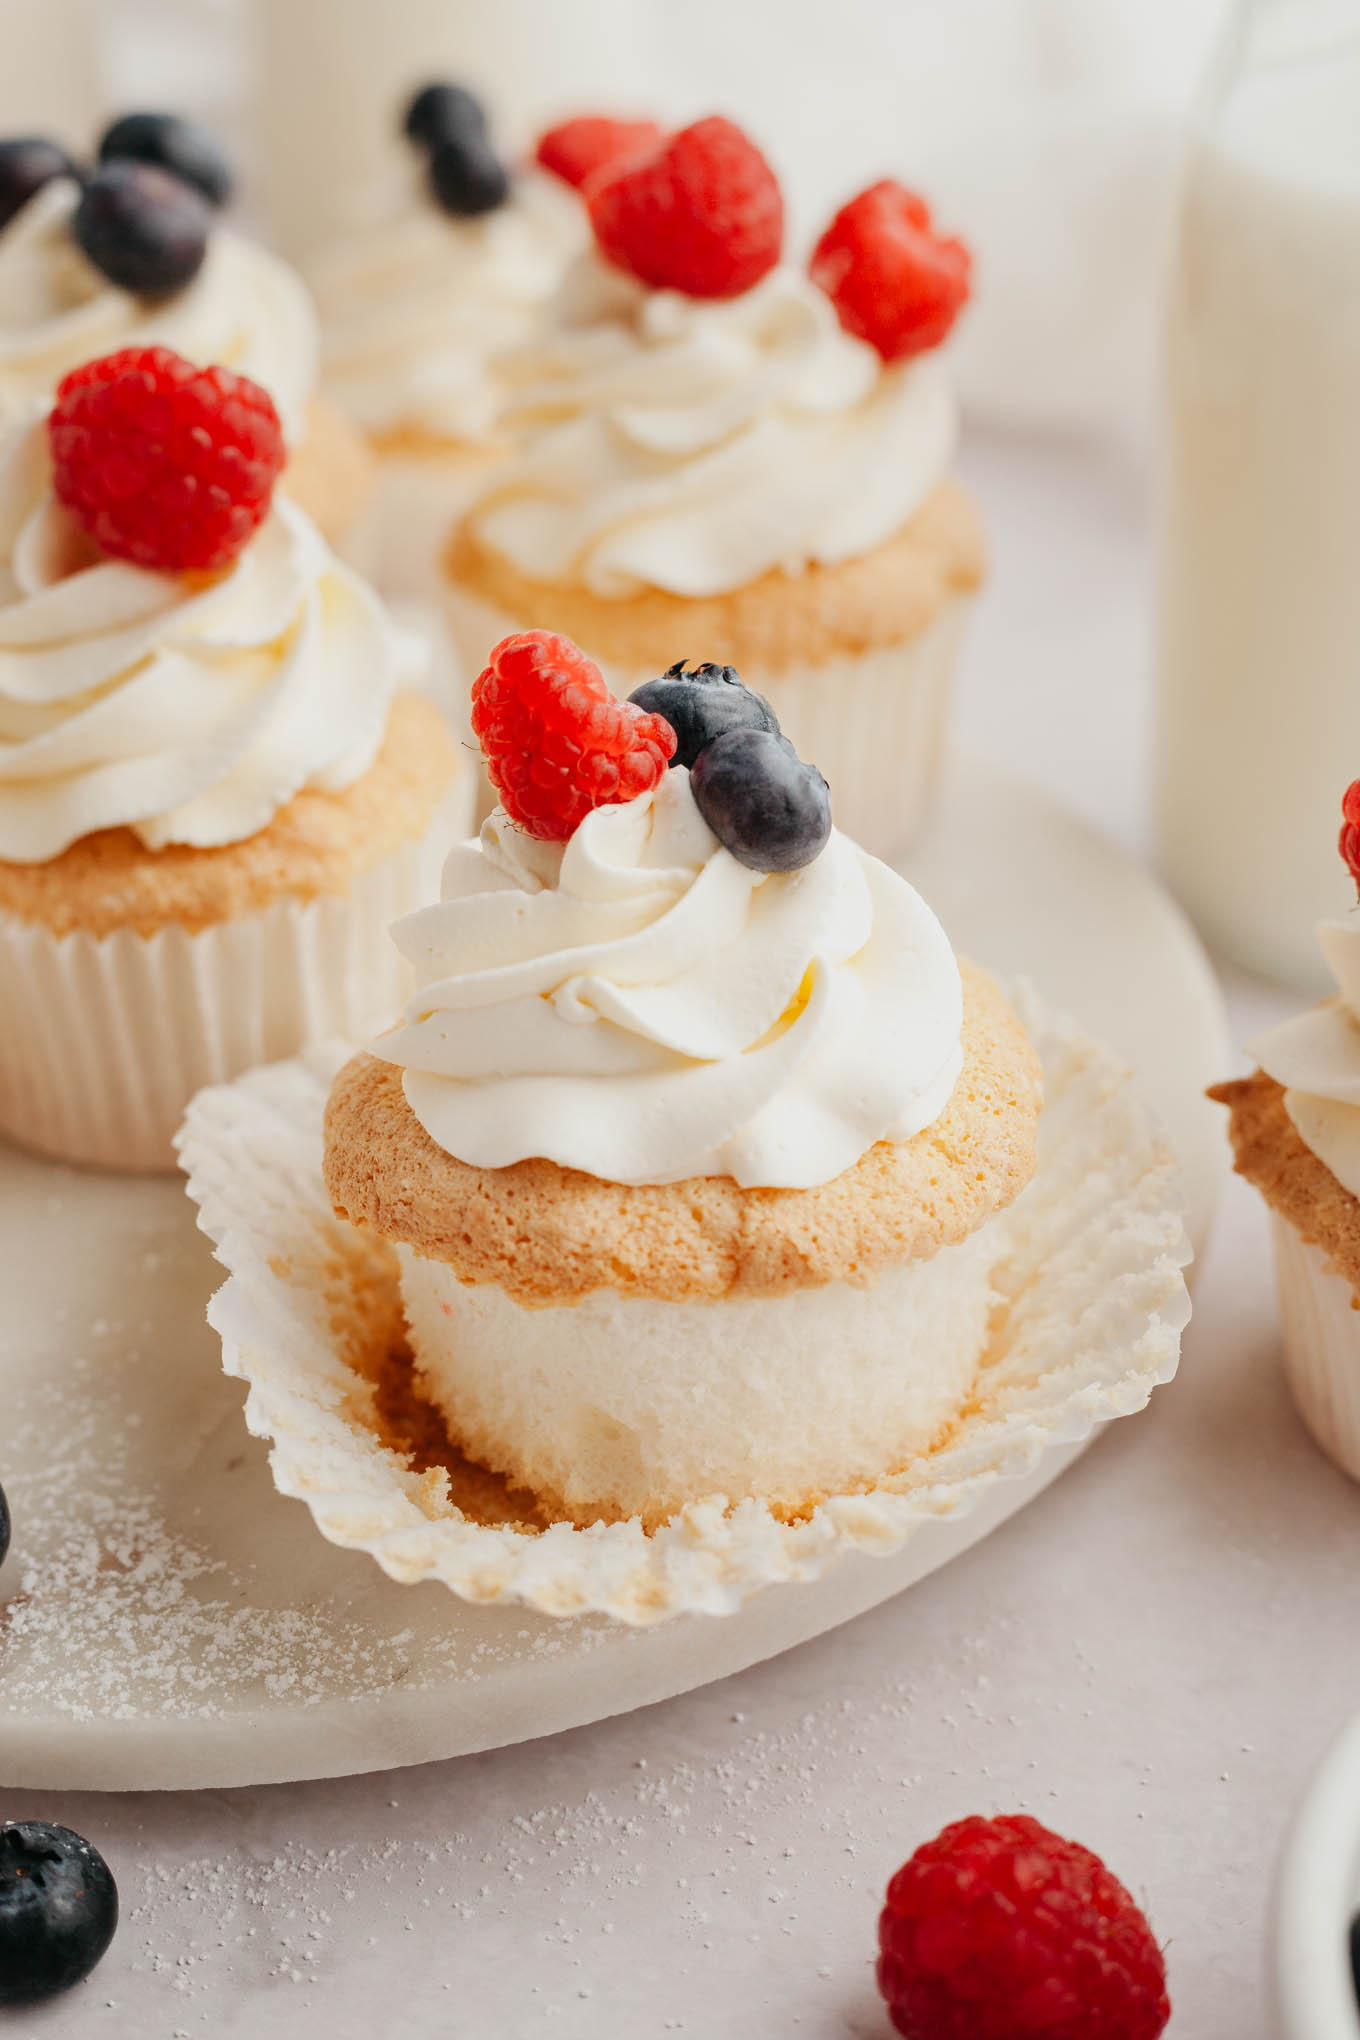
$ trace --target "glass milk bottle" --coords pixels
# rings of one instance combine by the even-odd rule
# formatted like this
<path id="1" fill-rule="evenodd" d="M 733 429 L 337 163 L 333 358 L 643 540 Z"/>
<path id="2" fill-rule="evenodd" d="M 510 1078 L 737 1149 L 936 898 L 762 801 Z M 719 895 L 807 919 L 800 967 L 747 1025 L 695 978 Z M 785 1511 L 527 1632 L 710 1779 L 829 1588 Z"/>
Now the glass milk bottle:
<path id="1" fill-rule="evenodd" d="M 1342 791 L 1360 772 L 1360 0 L 1239 0 L 1190 148 L 1169 317 L 1159 665 L 1158 830 L 1162 868 L 1207 939 L 1235 961 L 1302 986 L 1322 985 L 1313 924 L 1356 903 L 1336 849 Z"/>

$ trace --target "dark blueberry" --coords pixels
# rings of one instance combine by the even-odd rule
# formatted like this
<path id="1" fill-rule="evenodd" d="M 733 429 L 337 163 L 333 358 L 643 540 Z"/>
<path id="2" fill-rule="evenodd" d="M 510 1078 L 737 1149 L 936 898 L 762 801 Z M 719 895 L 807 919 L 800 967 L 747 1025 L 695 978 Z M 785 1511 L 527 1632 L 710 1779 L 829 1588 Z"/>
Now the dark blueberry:
<path id="1" fill-rule="evenodd" d="M 0 1486 L 0 1565 L 3 1564 L 9 1548 L 11 1536 L 11 1521 L 9 1509 L 4 1490 Z"/>
<path id="2" fill-rule="evenodd" d="M 748 727 L 729 730 L 702 749 L 691 770 L 691 786 L 697 807 L 717 838 L 742 865 L 761 872 L 791 871 L 811 863 L 827 842 L 832 826 L 829 786 L 815 767 L 803 763 L 786 737 L 770 731 Z"/>
<path id="3" fill-rule="evenodd" d="M 1349 1932 L 1349 1943 L 1350 1961 L 1353 1987 L 1358 2006 L 1360 2006 L 1360 1913 L 1351 1920 Z"/>
<path id="4" fill-rule="evenodd" d="M 432 153 L 443 142 L 455 138 L 485 140 L 487 129 L 485 112 L 477 96 L 461 84 L 438 80 L 420 89 L 409 102 L 403 118 L 403 132 L 416 145 Z"/>
<path id="5" fill-rule="evenodd" d="M 436 200 L 445 211 L 460 217 L 473 217 L 493 211 L 507 201 L 510 188 L 507 170 L 484 137 L 460 136 L 443 140 L 430 158 L 429 179 Z"/>
<path id="6" fill-rule="evenodd" d="M 54 178 L 79 174 L 74 162 L 59 145 L 40 137 L 19 137 L 0 141 L 0 228 L 4 227 L 38 190 Z"/>
<path id="7" fill-rule="evenodd" d="M 102 1857 L 90 1843 L 63 1826 L 34 1821 L 0 1824 L 0 2006 L 48 1997 L 83 1980 L 100 1960 L 112 1940 L 119 1916 L 116 1883 Z"/>
<path id="8" fill-rule="evenodd" d="M 124 115 L 112 123 L 99 141 L 98 159 L 102 163 L 126 158 L 152 164 L 193 185 L 214 208 L 225 205 L 233 193 L 233 175 L 229 162 L 215 138 L 204 128 L 173 114 L 141 112 Z"/>
<path id="9" fill-rule="evenodd" d="M 151 165 L 122 159 L 102 165 L 88 181 L 73 217 L 73 235 L 86 256 L 115 285 L 141 296 L 154 299 L 172 295 L 192 281 L 204 262 L 212 220 L 211 210 L 200 194 L 177 178 Z"/>
<path id="10" fill-rule="evenodd" d="M 769 703 L 742 683 L 734 667 L 702 663 L 687 672 L 682 659 L 662 676 L 641 685 L 628 698 L 647 712 L 662 714 L 676 732 L 677 750 L 670 764 L 692 768 L 701 750 L 719 736 L 739 727 L 778 733 L 779 723 Z"/>

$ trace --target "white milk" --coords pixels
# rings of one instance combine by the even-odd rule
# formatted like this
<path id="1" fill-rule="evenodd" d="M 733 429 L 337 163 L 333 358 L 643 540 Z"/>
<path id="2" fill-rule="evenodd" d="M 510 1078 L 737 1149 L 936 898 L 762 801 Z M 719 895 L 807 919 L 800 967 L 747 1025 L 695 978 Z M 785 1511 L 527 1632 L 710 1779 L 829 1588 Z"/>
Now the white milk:
<path id="1" fill-rule="evenodd" d="M 1258 50 L 1190 160 L 1170 318 L 1162 582 L 1158 828 L 1165 872 L 1208 938 L 1239 962 L 1302 985 L 1326 986 L 1312 929 L 1320 917 L 1354 908 L 1357 893 L 1336 852 L 1342 791 L 1360 772 L 1360 4 L 1328 8 L 1326 47 Z"/>

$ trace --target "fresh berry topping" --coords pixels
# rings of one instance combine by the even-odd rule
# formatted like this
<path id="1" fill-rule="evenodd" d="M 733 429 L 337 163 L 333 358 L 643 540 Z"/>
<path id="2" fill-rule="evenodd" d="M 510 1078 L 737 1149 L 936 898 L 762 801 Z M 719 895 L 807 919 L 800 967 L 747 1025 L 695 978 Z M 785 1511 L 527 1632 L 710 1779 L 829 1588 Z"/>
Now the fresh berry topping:
<path id="1" fill-rule="evenodd" d="M 269 394 L 253 382 L 222 367 L 199 369 L 166 347 L 126 349 L 72 371 L 59 386 L 48 426 L 56 495 L 105 554 L 168 572 L 219 570 L 236 557 L 268 512 L 273 486 L 286 460 L 280 422 Z"/>
<path id="2" fill-rule="evenodd" d="M 110 1945 L 119 1918 L 116 1885 L 104 1859 L 90 1843 L 64 1826 L 30 1820 L 0 1825 L 0 2006 L 44 1999 L 81 1981 L 90 1973 Z"/>
<path id="3" fill-rule="evenodd" d="M 140 112 L 123 115 L 109 126 L 99 142 L 98 155 L 100 163 L 123 159 L 138 160 L 162 169 L 195 188 L 214 207 L 224 206 L 232 195 L 233 177 L 229 161 L 213 136 L 204 128 L 173 114 Z"/>
<path id="4" fill-rule="evenodd" d="M 480 741 L 491 780 L 510 819 L 535 837 L 566 842 L 584 818 L 596 807 L 626 802 L 653 788 L 662 779 L 675 746 L 675 734 L 664 719 L 614 697 L 598 668 L 570 639 L 538 630 L 509 637 L 497 644 L 472 690 L 472 729 Z"/>
<path id="5" fill-rule="evenodd" d="M 882 180 L 847 203 L 836 215 L 815 248 L 809 265 L 812 279 L 832 300 L 843 328 L 872 345 L 886 362 L 904 359 L 939 345 L 949 332 L 970 291 L 971 255 L 961 240 L 935 234 L 926 202 L 893 180 Z"/>
<path id="6" fill-rule="evenodd" d="M 3 1488 L 0 1486 L 0 1564 L 3 1564 L 9 1548 L 11 1536 L 11 1521 L 9 1508 Z"/>
<path id="7" fill-rule="evenodd" d="M 74 237 L 89 261 L 119 288 L 152 299 L 173 295 L 194 279 L 205 260 L 211 224 L 211 208 L 196 189 L 153 165 L 122 159 L 103 164 L 87 182 L 72 219 Z"/>
<path id="8" fill-rule="evenodd" d="M 484 135 L 450 135 L 430 156 L 430 188 L 444 211 L 464 220 L 476 219 L 479 213 L 493 212 L 510 197 L 510 174 Z"/>
<path id="9" fill-rule="evenodd" d="M 0 141 L 0 228 L 4 227 L 43 186 L 57 177 L 76 177 L 79 173 L 71 158 L 56 144 L 42 137 L 18 137 Z"/>
<path id="10" fill-rule="evenodd" d="M 691 770 L 691 786 L 696 805 L 716 837 L 740 864 L 760 872 L 787 872 L 812 863 L 827 842 L 832 827 L 830 791 L 817 767 L 803 763 L 786 737 L 766 729 L 739 726 L 714 739 L 699 753 Z"/>
<path id="11" fill-rule="evenodd" d="M 604 167 L 651 151 L 661 142 L 663 130 L 652 120 L 620 120 L 603 116 L 581 116 L 546 130 L 537 143 L 535 154 L 538 164 L 578 190 L 590 175 Z"/>
<path id="12" fill-rule="evenodd" d="M 955 1823 L 916 1852 L 891 1880 L 879 1927 L 878 1983 L 898 2032 L 912 2040 L 1157 2040 L 1170 2016 L 1163 1959 L 1144 1916 L 1122 1885 L 1089 1850 L 1054 1834 L 1026 1815 L 985 1819 L 975 1816 Z"/>
<path id="13" fill-rule="evenodd" d="M 598 247 L 608 260 L 652 287 L 675 289 L 697 298 L 723 299 L 738 295 L 755 285 L 779 260 L 783 231 L 783 200 L 774 174 L 763 155 L 732 121 L 711 116 L 673 135 L 644 156 L 605 166 L 587 180 L 584 193 Z"/>
<path id="14" fill-rule="evenodd" d="M 1348 787 L 1342 799 L 1343 821 L 1339 839 L 1339 852 L 1350 874 L 1360 890 L 1360 779 Z"/>
<path id="15" fill-rule="evenodd" d="M 443 142 L 456 137 L 484 138 L 487 130 L 486 116 L 480 100 L 466 87 L 450 81 L 435 81 L 421 88 L 408 103 L 403 119 L 403 133 L 417 146 L 431 153 Z"/>
<path id="16" fill-rule="evenodd" d="M 768 702 L 743 684 L 735 668 L 708 663 L 686 670 L 682 659 L 662 676 L 641 685 L 628 698 L 643 710 L 663 716 L 676 733 L 677 748 L 671 765 L 692 767 L 701 751 L 718 737 L 735 728 L 751 728 L 778 733 L 778 720 Z"/>

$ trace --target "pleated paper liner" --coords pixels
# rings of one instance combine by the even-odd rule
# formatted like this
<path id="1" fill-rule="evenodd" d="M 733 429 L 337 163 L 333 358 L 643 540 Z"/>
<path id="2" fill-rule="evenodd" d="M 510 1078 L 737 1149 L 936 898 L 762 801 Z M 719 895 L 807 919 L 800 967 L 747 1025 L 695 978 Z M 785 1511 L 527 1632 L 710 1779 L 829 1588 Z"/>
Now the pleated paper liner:
<path id="1" fill-rule="evenodd" d="M 246 1424 L 271 1442 L 271 1467 L 280 1492 L 304 1500 L 322 1534 L 338 1545 L 367 1551 L 395 1581 L 438 1580 L 469 1602 L 516 1602 L 559 1617 L 598 1612 L 633 1625 L 694 1613 L 729 1614 L 758 1590 L 822 1575 L 845 1551 L 897 1552 L 924 1520 L 968 1511 L 997 1480 L 1026 1477 L 1052 1445 L 1082 1440 L 1103 1422 L 1138 1411 L 1174 1372 L 1190 1305 L 1182 1271 L 1189 1260 L 1176 1165 L 1119 1059 L 1023 992 L 1017 996 L 1045 1066 L 1037 1177 L 998 1218 L 997 1312 L 972 1399 L 945 1440 L 864 1491 L 819 1499 L 800 1514 L 776 1513 L 758 1499 L 699 1498 L 650 1535 L 634 1520 L 581 1528 L 546 1520 L 538 1502 L 461 1457 L 438 1413 L 422 1400 L 406 1346 L 394 1251 L 334 1216 L 322 1183 L 322 1116 L 330 1081 L 352 1048 L 339 1042 L 200 1094 L 178 1141 L 191 1195 L 229 1277 L 209 1308 L 228 1373 L 247 1382 Z"/>

